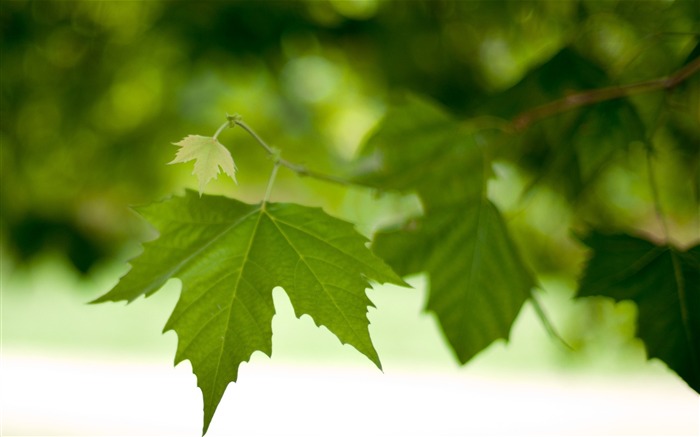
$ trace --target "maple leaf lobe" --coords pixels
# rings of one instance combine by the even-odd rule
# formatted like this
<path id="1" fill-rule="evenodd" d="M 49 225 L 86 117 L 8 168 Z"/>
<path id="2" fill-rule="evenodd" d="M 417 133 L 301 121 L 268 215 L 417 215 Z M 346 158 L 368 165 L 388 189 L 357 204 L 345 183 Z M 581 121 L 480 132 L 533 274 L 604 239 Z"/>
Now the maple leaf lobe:
<path id="1" fill-rule="evenodd" d="M 379 358 L 370 338 L 367 310 L 372 303 L 365 293 L 371 281 L 404 285 L 403 281 L 366 246 L 367 239 L 356 231 L 353 225 L 328 215 L 320 209 L 280 203 L 249 204 L 218 196 L 199 196 L 189 189 L 184 197 L 176 197 L 144 208 L 141 212 L 160 233 L 159 239 L 144 244 L 144 252 L 131 262 L 132 268 L 111 291 L 96 301 L 130 300 L 156 292 L 169 278 L 179 278 L 182 283 L 181 296 L 164 329 L 177 332 L 178 342 L 175 362 L 190 360 L 204 399 L 204 433 L 207 429 L 228 384 L 237 380 L 239 364 L 248 360 L 258 350 L 269 356 L 272 350 L 273 287 L 281 286 L 288 295 L 297 316 L 308 314 L 318 326 L 323 325 L 343 343 L 351 345 L 381 368 Z"/>

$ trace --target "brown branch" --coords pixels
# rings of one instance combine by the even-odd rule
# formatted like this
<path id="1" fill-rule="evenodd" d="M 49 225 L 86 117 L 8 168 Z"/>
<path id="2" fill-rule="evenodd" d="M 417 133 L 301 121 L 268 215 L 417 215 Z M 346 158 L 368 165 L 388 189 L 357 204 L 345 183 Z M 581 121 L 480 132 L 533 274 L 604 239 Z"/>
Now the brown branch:
<path id="1" fill-rule="evenodd" d="M 577 93 L 533 108 L 522 112 L 513 119 L 509 126 L 512 131 L 523 131 L 539 120 L 580 107 L 602 102 L 662 89 L 667 90 L 677 86 L 700 71 L 700 56 L 671 75 L 666 77 L 620 86 L 614 86 Z"/>

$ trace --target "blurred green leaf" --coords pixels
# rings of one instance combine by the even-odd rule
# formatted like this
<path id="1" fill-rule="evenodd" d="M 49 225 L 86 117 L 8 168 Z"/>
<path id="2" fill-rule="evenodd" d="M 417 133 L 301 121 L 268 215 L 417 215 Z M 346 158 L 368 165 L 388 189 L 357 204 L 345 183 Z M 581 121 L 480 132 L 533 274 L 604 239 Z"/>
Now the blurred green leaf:
<path id="1" fill-rule="evenodd" d="M 535 175 L 529 189 L 535 188 L 536 183 L 545 183 L 562 193 L 575 205 L 591 186 L 595 184 L 604 171 L 623 158 L 633 142 L 643 143 L 647 141 L 646 127 L 632 105 L 625 98 L 601 103 L 542 121 L 539 126 L 535 126 L 522 135 L 518 152 L 523 153 L 516 159 Z"/>
<path id="2" fill-rule="evenodd" d="M 360 165 L 366 171 L 357 179 L 384 189 L 418 192 L 426 212 L 420 219 L 411 219 L 399 229 L 381 231 L 376 236 L 372 248 L 402 275 L 427 271 L 430 278 L 430 293 L 426 309 L 435 313 L 450 344 L 462 364 L 497 339 L 508 337 L 512 325 L 535 283 L 533 278 L 521 260 L 498 210 L 486 197 L 486 160 L 471 134 L 463 130 L 459 124 L 435 106 L 411 97 L 406 104 L 390 111 L 376 132 L 367 142 Z"/>
<path id="3" fill-rule="evenodd" d="M 649 358 L 659 358 L 685 380 L 696 392 L 700 392 L 700 245 L 685 251 L 681 251 L 671 246 L 660 246 L 642 239 L 622 234 L 608 235 L 593 233 L 583 240 L 593 251 L 580 282 L 578 297 L 605 296 L 619 301 L 633 300 L 638 308 L 638 327 L 637 334 L 645 343 Z"/>
<path id="4" fill-rule="evenodd" d="M 502 117 L 512 119 L 517 116 L 517 122 L 527 124 L 527 129 L 519 135 L 518 141 L 510 142 L 512 146 L 502 151 L 504 156 L 533 174 L 530 190 L 538 183 L 544 183 L 561 192 L 575 204 L 591 185 L 595 183 L 602 172 L 627 150 L 633 141 L 647 141 L 646 127 L 632 103 L 626 98 L 608 101 L 549 115 L 541 120 L 537 118 L 537 107 L 583 92 L 610 86 L 612 81 L 602 68 L 570 47 L 566 47 L 545 63 L 531 70 L 518 84 L 491 99 L 487 105 L 489 111 Z"/>
<path id="5" fill-rule="evenodd" d="M 426 271 L 429 276 L 430 293 L 427 304 L 427 310 L 434 312 L 451 346 L 460 361 L 464 363 L 499 338 L 508 338 L 512 325 L 525 301 L 529 298 L 535 281 L 520 259 L 499 212 L 490 201 L 483 199 L 429 212 L 424 219 L 413 221 L 400 230 L 379 232 L 375 237 L 373 249 L 402 275 Z"/>
<path id="6" fill-rule="evenodd" d="M 205 434 L 229 381 L 236 381 L 240 363 L 249 360 L 252 353 L 259 350 L 269 356 L 272 351 L 273 288 L 280 285 L 286 291 L 298 317 L 309 314 L 319 326 L 324 325 L 344 343 L 350 344 L 380 367 L 380 361 L 368 334 L 367 306 L 373 305 L 365 293 L 369 280 L 404 285 L 403 281 L 365 246 L 366 239 L 356 232 L 351 224 L 331 217 L 318 209 L 289 204 L 248 204 L 226 198 L 206 195 L 201 198 L 189 190 L 185 197 L 178 197 L 140 209 L 141 213 L 159 230 L 160 238 L 145 244 L 143 254 L 132 261 L 133 268 L 111 291 L 94 302 L 133 300 L 140 296 L 153 294 L 171 278 L 179 278 L 183 283 L 181 296 L 165 328 L 175 330 L 179 338 L 176 362 L 187 360 L 191 362 L 204 398 L 204 430 Z"/>
<path id="7" fill-rule="evenodd" d="M 478 198 L 484 193 L 484 159 L 472 136 L 463 129 L 460 124 L 435 104 L 414 96 L 407 96 L 404 103 L 397 105 L 388 112 L 378 128 L 363 146 L 357 166 L 358 170 L 356 181 L 385 190 L 396 190 L 404 192 L 418 192 L 426 205 L 448 204 Z"/>
<path id="8" fill-rule="evenodd" d="M 539 105 L 545 104 L 572 93 L 607 86 L 610 82 L 604 70 L 571 47 L 564 47 L 545 62 L 532 68 L 519 82 L 509 89 L 492 97 L 487 103 L 487 111 L 491 114 L 510 119 L 523 112 Z"/>

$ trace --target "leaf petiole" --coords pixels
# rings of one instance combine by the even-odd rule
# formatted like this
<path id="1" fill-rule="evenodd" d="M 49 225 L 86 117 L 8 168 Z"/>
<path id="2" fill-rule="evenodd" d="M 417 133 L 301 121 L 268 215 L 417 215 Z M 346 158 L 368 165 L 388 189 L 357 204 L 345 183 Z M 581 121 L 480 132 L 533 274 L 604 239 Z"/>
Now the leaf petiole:
<path id="1" fill-rule="evenodd" d="M 308 176 L 315 179 L 342 185 L 353 185 L 350 181 L 330 175 L 310 170 L 302 165 L 291 162 L 281 158 L 279 150 L 267 144 L 251 127 L 244 123 L 239 115 L 229 116 L 227 118 L 227 122 L 226 126 L 230 125 L 237 125 L 244 129 L 272 158 L 275 165 L 280 165 L 287 168 L 301 176 Z M 219 131 L 226 127 L 222 126 Z"/>
<path id="2" fill-rule="evenodd" d="M 216 141 L 218 140 L 218 136 L 220 135 L 223 130 L 229 127 L 233 127 L 236 125 L 234 124 L 233 124 L 229 121 L 227 121 L 227 122 L 221 125 L 214 134 L 212 138 Z"/>
<path id="3" fill-rule="evenodd" d="M 275 155 L 275 150 L 270 146 L 250 127 L 239 118 L 235 119 L 229 119 L 229 122 L 239 126 L 242 128 L 257 141 L 260 146 L 270 155 Z"/>
<path id="4" fill-rule="evenodd" d="M 276 177 L 280 164 L 279 160 L 276 160 L 269 178 L 265 194 L 262 203 L 263 209 L 269 200 L 271 193 Z"/>
<path id="5" fill-rule="evenodd" d="M 565 339 L 558 333 L 553 324 L 545 312 L 543 307 L 537 296 L 533 292 L 531 295 L 531 303 L 545 330 L 550 337 L 557 340 L 566 348 L 571 351 L 575 350 L 571 345 L 567 343 Z"/>

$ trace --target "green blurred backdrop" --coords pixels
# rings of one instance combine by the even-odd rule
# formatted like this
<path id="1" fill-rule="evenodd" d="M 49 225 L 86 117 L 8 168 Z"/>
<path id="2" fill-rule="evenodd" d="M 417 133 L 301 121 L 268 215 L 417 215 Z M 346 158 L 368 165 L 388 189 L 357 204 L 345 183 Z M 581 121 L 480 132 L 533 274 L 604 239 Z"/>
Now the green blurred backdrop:
<path id="1" fill-rule="evenodd" d="M 177 148 L 171 144 L 189 134 L 212 135 L 228 113 L 240 113 L 269 143 L 282 149 L 286 158 L 324 172 L 343 176 L 351 172 L 350 162 L 364 135 L 378 122 L 395 93 L 408 92 L 429 96 L 460 116 L 485 125 L 574 91 L 665 76 L 697 53 L 700 6 L 695 0 L 659 1 L 333 1 L 194 2 L 126 1 L 2 1 L 0 14 L 1 93 L 0 98 L 2 272 L 5 328 L 4 341 L 54 343 L 57 307 L 64 316 L 104 310 L 77 305 L 105 292 L 124 269 L 124 260 L 147 229 L 127 207 L 149 202 L 196 185 L 190 165 L 167 166 Z M 650 193 L 643 179 L 645 156 L 634 151 L 626 155 L 588 191 L 586 176 L 570 181 L 569 155 L 555 161 L 558 136 L 546 127 L 516 139 L 512 160 L 498 165 L 491 195 L 506 212 L 529 259 L 542 278 L 546 303 L 563 335 L 579 350 L 576 355 L 551 343 L 530 313 L 520 346 L 520 366 L 527 362 L 590 365 L 594 362 L 644 368 L 643 349 L 633 337 L 635 308 L 606 301 L 569 301 L 585 253 L 569 232 L 580 217 L 636 228 L 657 227 Z M 682 144 L 686 159 L 660 159 L 661 190 L 678 236 L 687 241 L 696 237 L 698 185 L 685 175 L 697 173 L 700 136 L 700 86 L 695 78 L 672 93 L 659 144 L 673 151 Z M 368 190 L 337 188 L 282 172 L 273 197 L 323 206 L 332 213 L 354 221 L 366 233 L 415 206 L 415 200 L 389 196 L 376 200 Z M 223 133 L 221 140 L 232 152 L 239 168 L 238 185 L 221 176 L 208 190 L 254 202 L 260 198 L 271 167 L 269 161 L 249 137 L 235 130 Z M 587 126 L 602 138 L 611 130 L 619 141 L 633 144 L 637 139 L 615 105 L 609 119 L 593 119 Z M 431 354 L 407 352 L 398 335 L 377 349 L 411 359 Z M 96 344 L 117 327 L 104 319 L 91 321 Z M 141 330 L 141 321 L 115 335 L 114 344 L 131 343 Z M 84 341 L 85 327 L 65 327 L 62 342 Z M 388 322 L 399 333 L 413 322 L 385 312 Z M 151 306 L 161 321 L 143 323 L 161 325 L 172 303 Z M 664 98 L 653 94 L 639 98 L 643 107 Z M 407 304 L 418 315 L 420 295 Z M 527 188 L 542 181 L 543 189 L 531 195 Z M 444 357 L 443 343 L 427 348 Z M 593 163 L 610 157 L 588 154 Z M 658 115 L 641 113 L 644 123 Z"/>

